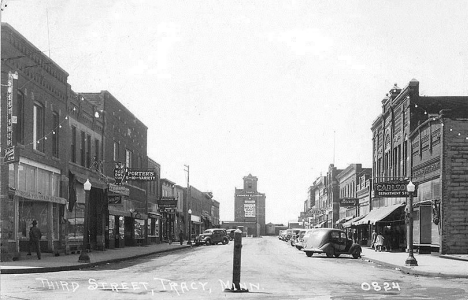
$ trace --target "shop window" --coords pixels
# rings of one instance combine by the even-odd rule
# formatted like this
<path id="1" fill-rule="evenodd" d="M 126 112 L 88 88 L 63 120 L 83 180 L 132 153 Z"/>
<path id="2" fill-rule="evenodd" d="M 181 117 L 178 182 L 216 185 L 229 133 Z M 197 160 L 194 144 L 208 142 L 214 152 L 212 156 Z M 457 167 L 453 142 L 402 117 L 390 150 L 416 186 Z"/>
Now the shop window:
<path id="1" fill-rule="evenodd" d="M 25 191 L 32 192 L 36 192 L 36 169 L 32 167 L 28 166 L 26 166 L 24 167 L 25 171 L 26 182 Z"/>
<path id="2" fill-rule="evenodd" d="M 58 174 L 53 173 L 52 175 L 51 173 L 51 188 L 50 195 L 53 196 L 57 197 L 59 196 L 60 186 L 60 175 Z"/>
<path id="3" fill-rule="evenodd" d="M 38 183 L 37 190 L 38 193 L 44 195 L 50 195 L 50 181 L 51 183 L 50 177 L 51 173 L 45 170 L 39 169 L 37 169 L 37 179 Z"/>
<path id="4" fill-rule="evenodd" d="M 36 201 L 20 201 L 19 208 L 19 236 L 24 238 L 28 238 L 29 231 L 33 220 L 37 220 L 38 223 L 37 226 L 41 231 L 43 235 L 41 239 L 47 239 L 48 227 L 48 203 L 44 202 Z"/>

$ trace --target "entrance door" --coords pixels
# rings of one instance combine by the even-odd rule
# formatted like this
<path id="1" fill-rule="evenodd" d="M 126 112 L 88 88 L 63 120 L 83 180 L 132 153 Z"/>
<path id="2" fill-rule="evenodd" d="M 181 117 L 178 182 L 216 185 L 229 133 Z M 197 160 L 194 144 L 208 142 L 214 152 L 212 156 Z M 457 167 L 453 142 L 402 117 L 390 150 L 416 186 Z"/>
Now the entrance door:
<path id="1" fill-rule="evenodd" d="M 420 206 L 420 243 L 423 244 L 431 244 L 431 229 L 432 225 L 431 214 L 432 213 L 431 206 Z"/>

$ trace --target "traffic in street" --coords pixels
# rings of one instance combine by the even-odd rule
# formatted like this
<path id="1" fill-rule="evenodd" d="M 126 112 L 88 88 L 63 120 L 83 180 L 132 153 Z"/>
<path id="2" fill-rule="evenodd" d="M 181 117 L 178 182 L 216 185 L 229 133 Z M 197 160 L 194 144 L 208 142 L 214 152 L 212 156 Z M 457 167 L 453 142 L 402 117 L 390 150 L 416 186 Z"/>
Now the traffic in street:
<path id="1" fill-rule="evenodd" d="M 406 275 L 396 270 L 379 266 L 362 259 L 355 259 L 350 255 L 329 258 L 326 254 L 317 253 L 310 257 L 304 252 L 274 236 L 265 236 L 258 238 L 246 237 L 242 238 L 242 258 L 240 284 L 242 288 L 249 291 L 243 293 L 225 291 L 232 288 L 234 240 L 226 244 L 202 245 L 176 251 L 75 271 L 10 275 L 2 275 L 1 281 L 2 299 L 195 299 L 388 299 L 467 299 L 468 292 L 463 279 L 448 279 Z"/>

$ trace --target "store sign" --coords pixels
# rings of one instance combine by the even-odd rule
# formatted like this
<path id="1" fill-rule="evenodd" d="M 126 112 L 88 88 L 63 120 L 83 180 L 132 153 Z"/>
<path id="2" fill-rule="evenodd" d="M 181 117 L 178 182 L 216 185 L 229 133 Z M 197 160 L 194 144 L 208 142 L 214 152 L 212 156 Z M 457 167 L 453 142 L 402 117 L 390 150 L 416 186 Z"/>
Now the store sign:
<path id="1" fill-rule="evenodd" d="M 13 146 L 5 149 L 5 152 L 3 156 L 4 158 L 4 162 L 5 164 L 12 163 L 17 161 L 15 153 L 15 147 Z"/>
<path id="2" fill-rule="evenodd" d="M 342 207 L 357 207 L 359 203 L 359 199 L 357 198 L 341 198 L 343 199 L 339 199 L 341 208 Z"/>
<path id="3" fill-rule="evenodd" d="M 14 79 L 18 79 L 18 74 L 9 72 L 8 75 L 7 102 L 7 119 L 6 117 L 7 127 L 6 129 L 7 133 L 7 138 L 6 147 L 12 147 L 13 143 L 13 89 L 13 81 Z"/>
<path id="4" fill-rule="evenodd" d="M 160 209 L 174 208 L 177 207 L 177 200 L 173 197 L 161 197 L 157 202 L 158 205 Z"/>
<path id="5" fill-rule="evenodd" d="M 123 186 L 110 183 L 108 186 L 109 192 L 121 195 L 129 196 L 130 192 L 131 191 L 127 188 Z"/>
<path id="6" fill-rule="evenodd" d="M 156 179 L 156 173 L 155 171 L 145 170 L 133 170 L 127 169 L 127 171 L 125 175 L 125 179 L 127 180 L 144 181 L 155 181 Z"/>
<path id="7" fill-rule="evenodd" d="M 118 185 L 119 185 L 124 181 L 125 177 L 125 171 L 126 171 L 122 163 L 116 163 L 115 166 L 114 170 L 114 174 L 115 184 Z"/>
<path id="8" fill-rule="evenodd" d="M 325 214 L 326 211 L 324 210 L 316 209 L 312 209 L 307 212 L 310 216 L 310 214 L 315 215 L 320 215 Z"/>
<path id="9" fill-rule="evenodd" d="M 409 195 L 407 191 L 407 184 L 409 184 L 405 181 L 387 181 L 389 182 L 384 182 L 374 183 L 374 196 L 377 197 L 408 197 Z M 413 194 L 413 196 L 417 196 L 417 188 Z"/>

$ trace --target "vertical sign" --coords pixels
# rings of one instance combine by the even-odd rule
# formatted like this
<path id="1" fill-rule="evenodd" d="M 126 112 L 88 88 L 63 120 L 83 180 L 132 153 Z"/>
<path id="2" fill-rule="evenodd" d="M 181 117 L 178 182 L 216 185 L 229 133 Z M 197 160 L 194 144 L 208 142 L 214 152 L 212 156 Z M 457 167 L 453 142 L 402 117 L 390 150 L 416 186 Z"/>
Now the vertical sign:
<path id="1" fill-rule="evenodd" d="M 8 79 L 7 98 L 7 119 L 6 117 L 7 125 L 7 142 L 6 147 L 12 147 L 13 143 L 12 141 L 13 133 L 12 123 L 13 107 L 13 80 L 15 75 L 9 71 L 8 75 Z"/>
<path id="2" fill-rule="evenodd" d="M 125 178 L 125 173 L 126 171 L 122 163 L 120 162 L 119 162 L 115 164 L 114 173 L 115 184 L 118 185 L 120 185 Z"/>

